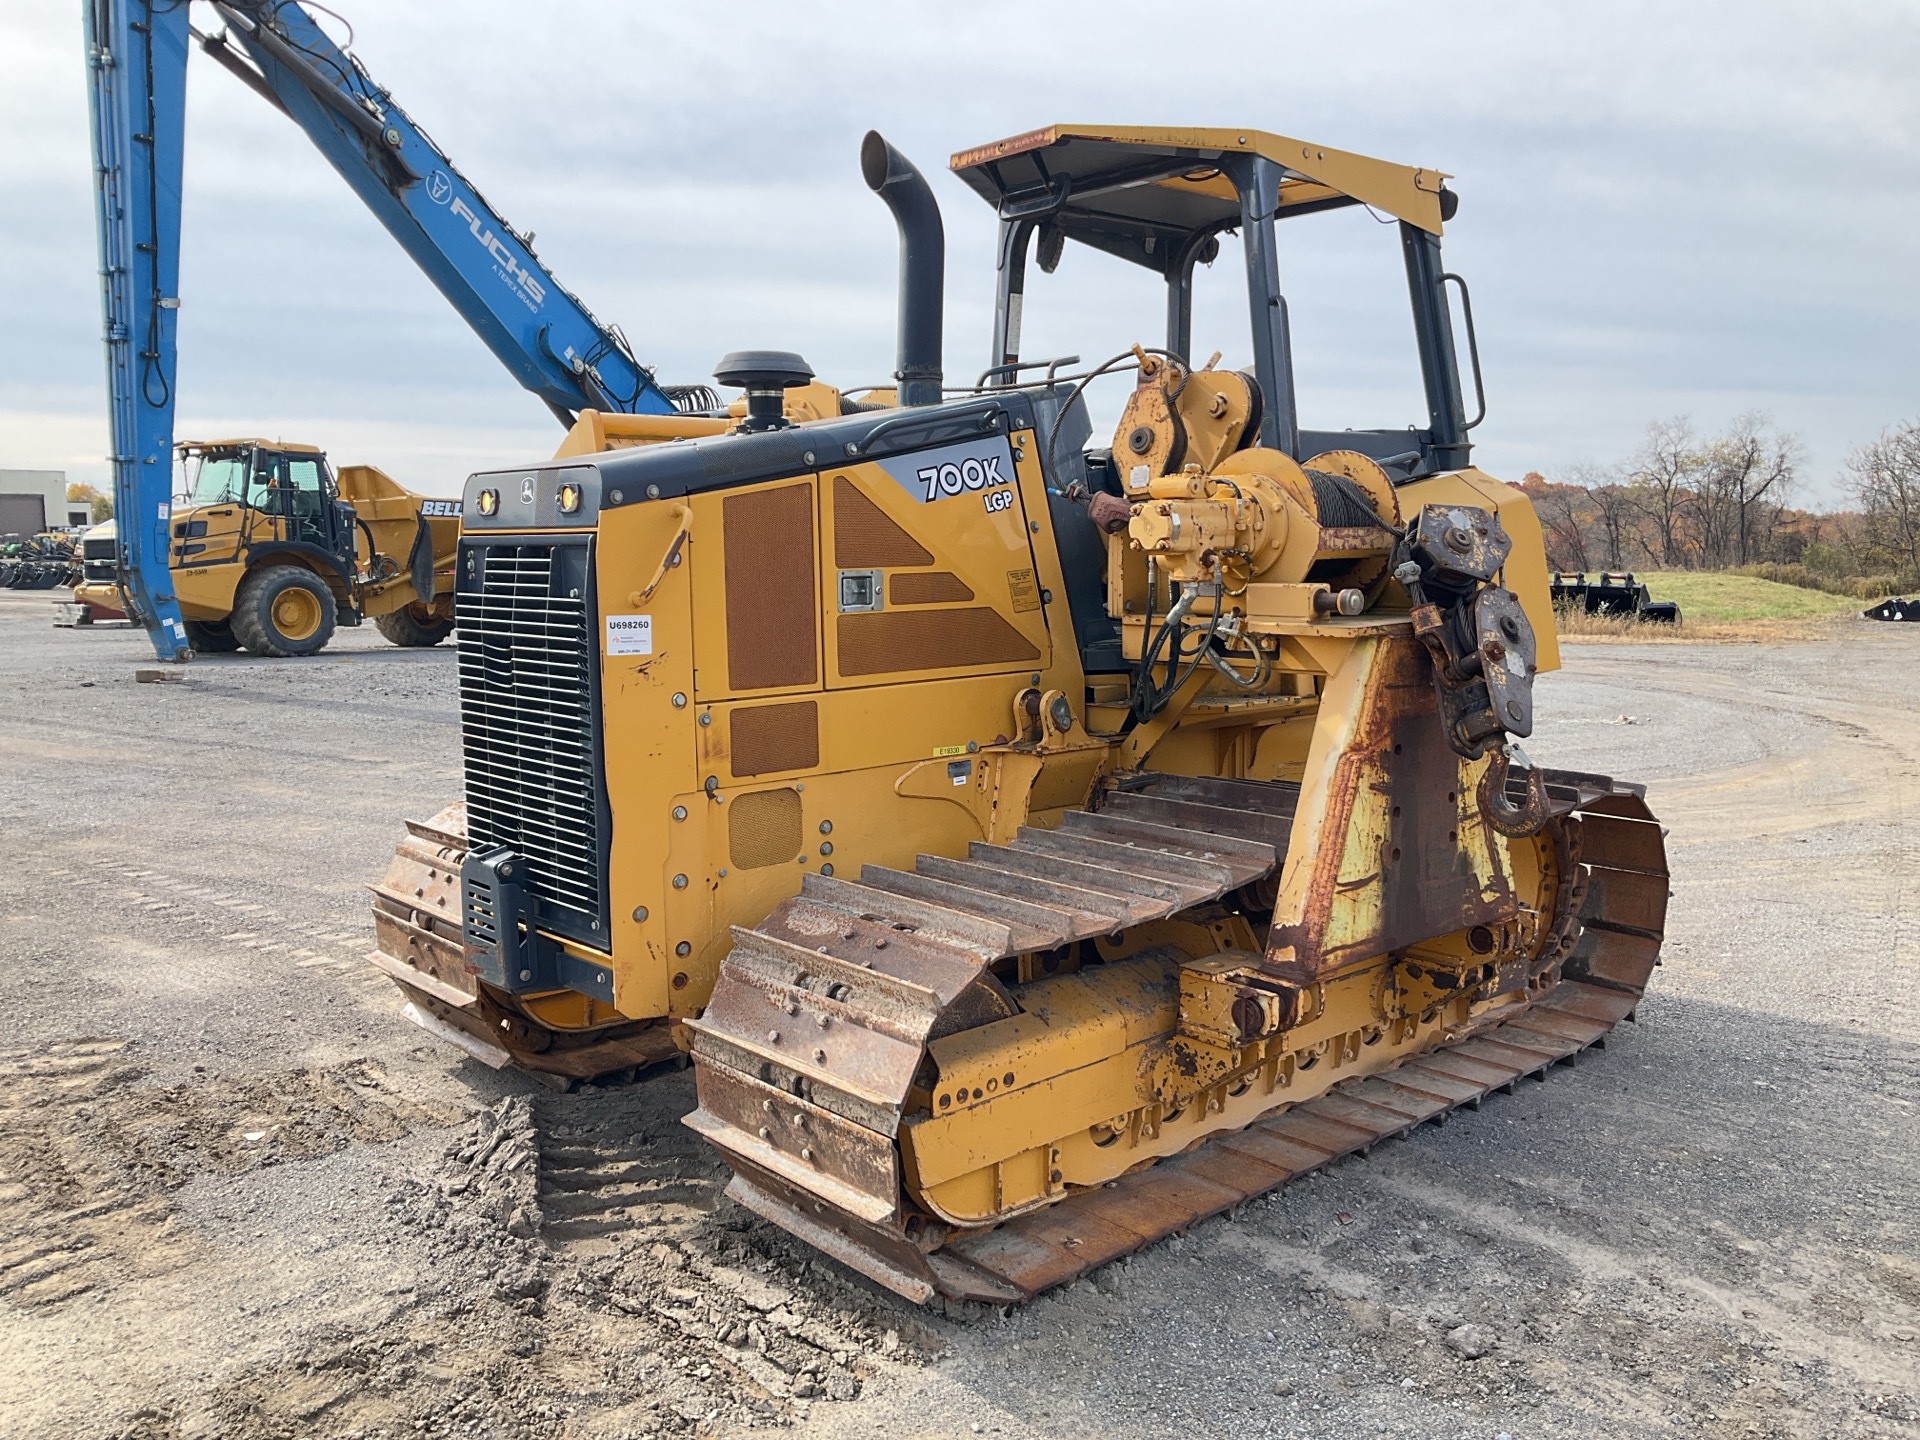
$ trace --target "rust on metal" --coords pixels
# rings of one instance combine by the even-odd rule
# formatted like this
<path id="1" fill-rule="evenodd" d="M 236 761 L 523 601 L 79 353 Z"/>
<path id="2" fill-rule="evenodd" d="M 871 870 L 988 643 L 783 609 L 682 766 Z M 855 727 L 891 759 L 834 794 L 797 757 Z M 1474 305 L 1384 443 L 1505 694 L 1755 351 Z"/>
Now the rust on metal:
<path id="1" fill-rule="evenodd" d="M 918 1302 L 937 1294 L 997 1303 L 1023 1300 L 1315 1170 L 1446 1115 L 1601 1044 L 1612 1027 L 1631 1013 L 1657 960 L 1667 892 L 1664 844 L 1639 792 L 1593 775 L 1543 772 L 1553 823 L 1564 828 L 1556 895 L 1570 913 L 1543 946 L 1560 975 L 1550 987 L 1496 1010 L 1392 1068 L 1353 1077 L 1174 1155 L 985 1228 L 944 1229 L 920 1214 L 901 1188 L 896 1137 L 914 1103 L 909 1037 L 954 1032 L 950 1011 L 969 1002 L 990 1020 L 1020 1012 L 1003 990 L 981 987 L 989 965 L 1035 940 L 1079 934 L 1098 912 L 1115 925 L 1176 914 L 1195 892 L 1216 896 L 1272 872 L 1285 845 L 1262 839 L 1298 797 L 1292 786 L 1229 794 L 1230 782 L 1139 776 L 1102 794 L 1097 812 L 1070 812 L 1058 832 L 1021 831 L 1009 847 L 977 845 L 966 862 L 918 862 L 914 871 L 864 871 L 860 885 L 832 881 L 830 906 L 818 891 L 782 905 L 759 931 L 741 931 L 709 1014 L 693 1027 L 702 1106 L 688 1122 L 719 1145 L 737 1172 L 729 1194 L 854 1269 Z M 900 1055 L 810 1063 L 755 1029 L 778 1030 L 780 987 L 767 982 L 768 956 L 846 978 L 845 1016 L 871 1006 L 870 1033 L 902 1046 Z M 1416 872 L 1382 925 L 1461 929 L 1462 917 L 1480 915 L 1461 873 L 1445 866 Z M 1423 848 L 1414 836 L 1456 811 L 1441 787 L 1412 778 L 1435 757 L 1402 751 L 1409 764 L 1377 771 L 1400 815 L 1403 852 Z M 891 926 L 944 922 L 970 946 L 914 929 L 911 940 L 875 951 L 871 942 Z M 1373 759 L 1412 738 L 1391 705 L 1378 719 Z M 1426 677 L 1410 664 L 1403 688 L 1426 701 Z M 1044 873 L 1063 877 L 1050 892 L 1026 886 Z M 1159 877 L 1151 895 L 1131 882 L 1142 873 Z M 1081 867 L 1040 870 L 1041 859 Z M 1170 862 L 1143 873 L 1149 854 Z M 1231 825 L 1206 810 L 1239 814 Z"/>
<path id="2" fill-rule="evenodd" d="M 370 887 L 377 945 L 368 960 L 394 981 L 427 1027 L 459 1037 L 463 1047 L 489 1064 L 511 1063 L 556 1083 L 565 1084 L 644 1069 L 676 1057 L 680 1052 L 666 1021 L 628 1021 L 573 1030 L 544 1023 L 515 1000 L 483 987 L 466 953 L 461 916 L 460 869 L 468 844 L 465 805 L 453 804 L 426 821 L 411 820 L 382 880 Z"/>
<path id="3" fill-rule="evenodd" d="M 1417 641 L 1400 635 L 1380 639 L 1372 678 L 1350 734 L 1333 764 L 1320 833 L 1335 838 L 1309 856 L 1304 901 L 1297 914 L 1277 918 L 1268 939 L 1268 963 L 1274 974 L 1300 986 L 1313 985 L 1344 964 L 1478 925 L 1492 925 L 1515 910 L 1515 899 L 1499 853 L 1502 842 L 1490 827 L 1470 827 L 1464 766 L 1433 719 L 1432 662 Z M 1356 888 L 1377 895 L 1369 929 L 1355 930 L 1333 924 L 1334 913 L 1353 914 L 1356 907 L 1342 903 Z M 1357 845 L 1371 845 L 1371 872 L 1351 874 Z M 1480 856 L 1468 853 L 1473 828 L 1479 828 Z"/>

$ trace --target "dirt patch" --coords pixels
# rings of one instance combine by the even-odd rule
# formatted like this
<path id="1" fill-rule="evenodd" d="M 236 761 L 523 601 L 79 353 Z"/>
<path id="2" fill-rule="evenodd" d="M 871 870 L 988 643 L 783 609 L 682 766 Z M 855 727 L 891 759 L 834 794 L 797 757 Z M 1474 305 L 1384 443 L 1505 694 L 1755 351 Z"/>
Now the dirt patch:
<path id="1" fill-rule="evenodd" d="M 379 1065 L 365 1060 L 328 1070 L 300 1069 L 247 1081 L 211 1076 L 198 1066 L 193 1081 L 153 1085 L 124 1038 L 77 1038 L 0 1057 L 0 1236 L 0 1297 L 25 1306 L 54 1306 L 123 1276 L 163 1274 L 191 1257 L 194 1239 L 177 1223 L 170 1196 L 198 1173 L 230 1173 L 330 1153 L 351 1143 L 391 1141 L 422 1125 L 445 1124 L 456 1116 L 391 1092 Z"/>
<path id="2" fill-rule="evenodd" d="M 733 1207 L 710 1213 L 698 1163 L 693 1185 L 679 1178 L 677 1135 L 654 1153 L 654 1136 L 632 1125 L 630 1090 L 613 1097 L 509 1097 L 470 1120 L 431 1169 L 395 1189 L 386 1200 L 390 1221 L 422 1242 L 435 1283 L 404 1287 L 375 1327 L 326 1327 L 206 1394 L 124 1416 L 103 1434 L 122 1440 L 288 1440 L 292 1437 L 470 1433 L 518 1437 L 633 1437 L 740 1431 L 790 1425 L 819 1402 L 855 1400 L 876 1362 L 913 1362 L 938 1345 L 931 1332 L 913 1326 L 903 1342 L 894 1307 L 796 1253 L 786 1238 Z"/>

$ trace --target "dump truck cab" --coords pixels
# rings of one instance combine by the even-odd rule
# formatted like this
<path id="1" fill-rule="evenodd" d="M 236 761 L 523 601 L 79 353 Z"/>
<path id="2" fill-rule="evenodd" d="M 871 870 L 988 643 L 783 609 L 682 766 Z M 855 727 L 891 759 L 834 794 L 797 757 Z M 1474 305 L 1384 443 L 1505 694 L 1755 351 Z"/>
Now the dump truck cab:
<path id="1" fill-rule="evenodd" d="M 232 611 L 233 587 L 247 568 L 280 556 L 301 564 L 326 579 L 344 598 L 355 576 L 358 535 L 353 507 L 341 499 L 327 457 L 319 448 L 253 439 L 187 442 L 178 447 L 186 488 L 175 500 L 171 520 L 173 575 L 187 618 L 200 621 L 221 620 Z"/>
<path id="2" fill-rule="evenodd" d="M 458 502 L 428 500 L 410 493 L 373 466 L 345 466 L 337 474 L 319 447 L 253 438 L 182 442 L 177 448 L 180 471 L 170 516 L 169 570 L 193 648 L 204 653 L 236 650 L 279 656 L 312 654 L 324 647 L 336 627 L 372 619 L 389 639 L 400 645 L 432 645 L 451 632 L 451 568 L 459 533 Z M 125 610 L 117 580 L 89 572 L 71 607 L 76 621 Z"/>

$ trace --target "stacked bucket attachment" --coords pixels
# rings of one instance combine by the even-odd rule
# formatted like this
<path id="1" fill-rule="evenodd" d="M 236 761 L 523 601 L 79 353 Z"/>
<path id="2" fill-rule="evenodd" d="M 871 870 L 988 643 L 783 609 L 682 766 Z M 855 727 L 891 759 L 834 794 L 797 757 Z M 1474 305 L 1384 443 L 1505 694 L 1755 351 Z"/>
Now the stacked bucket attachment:
<path id="1" fill-rule="evenodd" d="M 917 1191 L 902 1148 L 903 1131 L 930 1118 L 934 1041 L 1022 1013 L 994 966 L 1021 956 L 1023 968 L 1073 942 L 1117 935 L 1236 895 L 1253 909 L 1284 858 L 1296 786 L 1143 773 L 1102 794 L 1098 811 L 1069 811 L 1057 829 L 1022 829 L 1010 845 L 973 844 L 964 860 L 921 855 L 911 871 L 865 866 L 857 883 L 812 875 L 756 929 L 737 927 L 710 1006 L 692 1027 L 699 1107 L 686 1122 L 720 1148 L 736 1175 L 727 1192 L 740 1203 L 907 1298 L 924 1302 L 935 1294 L 994 1303 L 1020 1302 L 1251 1198 L 1574 1057 L 1631 1015 L 1657 959 L 1668 893 L 1663 841 L 1639 789 L 1572 772 L 1546 772 L 1552 815 L 1577 860 L 1570 900 L 1576 912 L 1557 978 L 1408 1059 L 1403 1051 L 1369 1073 L 1366 1055 L 1351 1056 L 1348 1078 L 1294 1104 L 1282 1090 L 1254 1122 L 1097 1185 L 1067 1190 L 994 1225 L 958 1226 L 934 1216 Z"/>

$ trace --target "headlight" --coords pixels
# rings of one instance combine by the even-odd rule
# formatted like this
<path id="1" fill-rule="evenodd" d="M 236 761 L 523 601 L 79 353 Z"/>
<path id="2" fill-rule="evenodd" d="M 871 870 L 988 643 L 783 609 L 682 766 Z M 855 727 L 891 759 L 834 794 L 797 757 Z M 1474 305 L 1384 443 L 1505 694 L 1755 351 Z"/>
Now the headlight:
<path id="1" fill-rule="evenodd" d="M 560 486 L 558 493 L 558 506 L 560 513 L 570 515 L 579 512 L 582 498 L 582 487 L 575 483 L 565 483 Z"/>
<path id="2" fill-rule="evenodd" d="M 497 512 L 499 505 L 499 492 L 494 489 L 485 489 L 480 492 L 477 502 L 479 513 L 484 516 L 492 516 Z"/>

